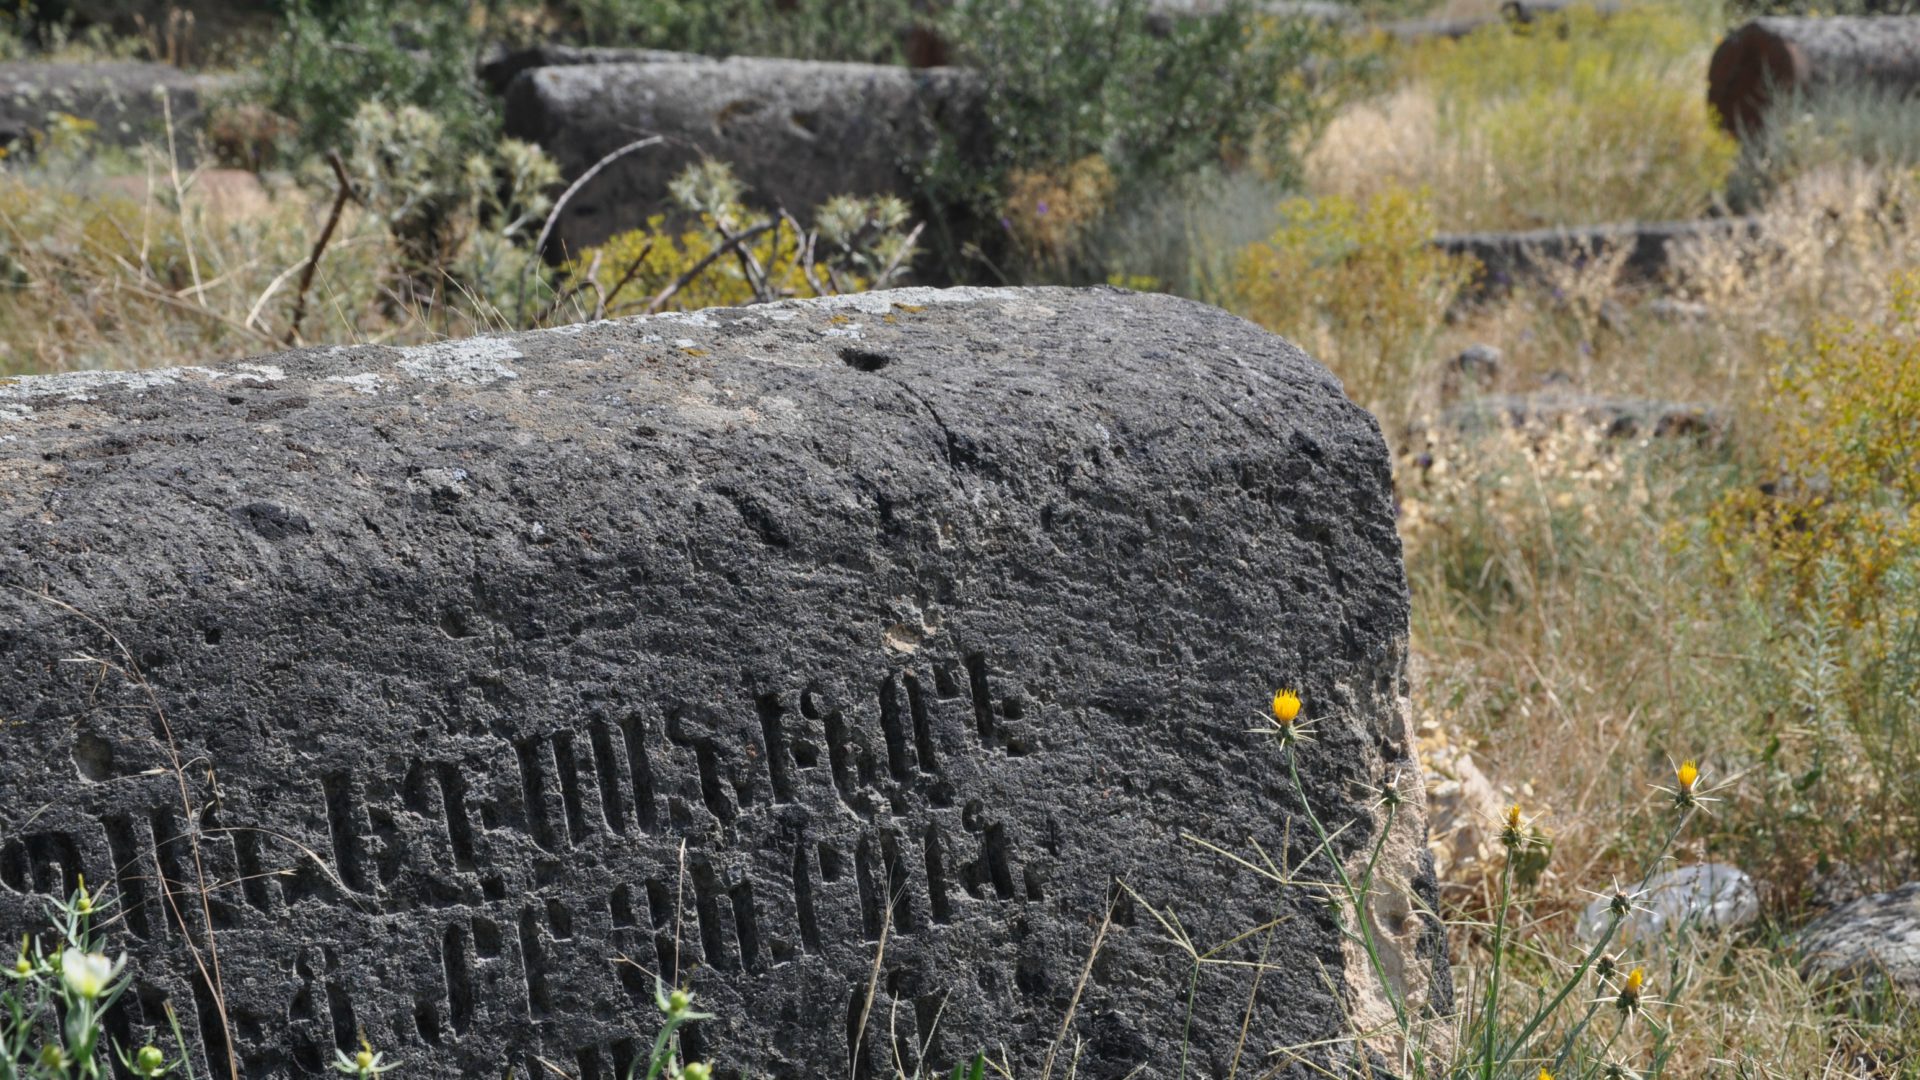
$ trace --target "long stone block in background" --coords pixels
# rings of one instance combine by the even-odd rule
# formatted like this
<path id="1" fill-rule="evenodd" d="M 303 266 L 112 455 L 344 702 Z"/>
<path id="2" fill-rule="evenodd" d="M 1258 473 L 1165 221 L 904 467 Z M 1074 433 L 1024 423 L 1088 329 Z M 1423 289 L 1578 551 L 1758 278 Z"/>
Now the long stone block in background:
<path id="1" fill-rule="evenodd" d="M 1807 17 L 1770 16 L 1753 19 L 1729 33 L 1716 48 L 1708 69 L 1708 100 L 1726 129 L 1743 138 L 1760 133 L 1767 110 L 1775 100 L 1814 90 L 1844 88 L 1877 90 L 1894 98 L 1909 98 L 1920 86 L 1920 15 L 1858 15 Z"/>
<path id="2" fill-rule="evenodd" d="M 1472 257 L 1481 267 L 1468 291 L 1475 295 L 1505 294 L 1513 285 L 1550 278 L 1551 263 L 1578 265 L 1624 248 L 1626 252 L 1620 271 L 1621 280 L 1640 283 L 1660 282 L 1681 246 L 1688 243 L 1752 239 L 1763 235 L 1759 220 L 1745 216 L 1665 222 L 1629 222 L 1508 232 L 1444 234 L 1432 238 L 1432 246 L 1449 254 Z"/>
<path id="3" fill-rule="evenodd" d="M 1038 1076 L 1109 904 L 1115 919 L 1074 1014 L 1081 1077 L 1174 1076 L 1182 1054 L 1190 960 L 1117 882 L 1178 917 L 1203 948 L 1280 918 L 1229 955 L 1271 962 L 1253 1009 L 1247 1053 L 1325 1041 L 1387 1019 L 1377 985 L 1310 888 L 1283 890 L 1199 847 L 1196 839 L 1301 865 L 1314 846 L 1260 712 L 1276 683 L 1298 685 L 1319 727 L 1302 760 L 1309 794 L 1350 861 L 1365 860 L 1382 826 L 1376 788 L 1398 774 L 1409 798 L 1388 838 L 1376 922 L 1401 993 L 1445 1008 L 1449 994 L 1441 930 L 1414 911 L 1432 901 L 1422 804 L 1405 726 L 1407 599 L 1382 437 L 1325 370 L 1284 341 L 1214 309 L 1164 296 L 1045 289 L 900 291 L 401 348 L 319 348 L 200 368 L 19 378 L 0 388 L 0 931 L 22 933 L 80 876 L 116 899 L 137 983 L 114 1030 L 138 1036 L 170 998 L 219 1063 L 230 1031 L 245 1077 L 313 1073 L 364 1033 L 416 1077 L 541 1075 L 539 1056 L 585 1079 L 620 1074 L 653 1035 L 654 972 L 687 982 L 713 1014 L 688 1039 L 727 1076 L 810 1077 L 941 1070 L 983 1048 Z M 1252 983 L 1245 968 L 1209 968 L 1193 1010 L 1191 1060 L 1198 1075 L 1226 1075 Z M 182 947 L 212 923 L 230 1024 Z M 152 695 L 111 667 L 133 663 Z"/>
<path id="4" fill-rule="evenodd" d="M 127 146 L 164 138 L 169 106 L 180 153 L 190 156 L 208 98 L 233 83 L 229 77 L 187 73 L 166 64 L 126 61 L 76 63 L 27 61 L 0 62 L 0 145 L 10 145 L 49 130 L 57 113 L 95 124 L 92 137 L 110 145 Z"/>
<path id="5" fill-rule="evenodd" d="M 568 180 L 576 179 L 614 150 L 648 135 L 664 135 L 667 143 L 623 156 L 600 173 L 568 203 L 557 224 L 552 243 L 560 253 L 576 254 L 669 209 L 668 183 L 690 164 L 708 156 L 729 163 L 746 186 L 748 203 L 764 208 L 783 207 L 805 221 L 819 204 L 836 195 L 915 194 L 910 165 L 945 131 L 968 144 L 980 137 L 975 77 L 962 70 L 746 58 L 532 67 L 513 78 L 505 98 L 505 133 L 537 143 L 554 156 Z"/>

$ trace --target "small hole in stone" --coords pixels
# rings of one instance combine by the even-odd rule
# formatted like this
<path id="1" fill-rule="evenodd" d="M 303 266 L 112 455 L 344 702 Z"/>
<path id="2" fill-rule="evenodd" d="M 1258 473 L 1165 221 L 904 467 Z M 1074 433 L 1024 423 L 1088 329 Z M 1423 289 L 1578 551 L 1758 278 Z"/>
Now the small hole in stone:
<path id="1" fill-rule="evenodd" d="M 790 749 L 798 768 L 812 768 L 817 766 L 819 757 L 819 748 L 810 741 L 796 738 L 790 743 Z"/>
<path id="2" fill-rule="evenodd" d="M 218 646 L 221 642 L 223 635 L 222 629 L 217 627 L 208 627 L 203 632 L 203 639 L 208 646 Z"/>
<path id="3" fill-rule="evenodd" d="M 101 736 L 83 732 L 77 739 L 73 751 L 73 758 L 80 775 L 88 781 L 101 782 L 111 778 L 113 763 L 113 752 L 111 744 Z"/>
<path id="4" fill-rule="evenodd" d="M 840 359 L 858 371 L 870 373 L 879 371 L 891 362 L 891 358 L 886 355 L 854 347 L 844 347 L 839 350 Z"/>

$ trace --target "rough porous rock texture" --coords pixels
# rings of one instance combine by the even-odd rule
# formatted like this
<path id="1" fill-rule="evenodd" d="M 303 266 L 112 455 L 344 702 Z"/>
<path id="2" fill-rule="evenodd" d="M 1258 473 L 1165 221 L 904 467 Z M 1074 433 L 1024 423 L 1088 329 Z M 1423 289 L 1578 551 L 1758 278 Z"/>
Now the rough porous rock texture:
<path id="1" fill-rule="evenodd" d="M 96 124 L 91 137 L 113 145 L 131 145 L 165 136 L 166 108 L 170 104 L 178 151 L 190 156 L 206 98 L 231 82 L 220 77 L 190 74 L 166 64 L 126 61 L 78 63 L 25 61 L 0 62 L 0 144 L 11 144 L 48 130 L 53 114 L 66 114 Z"/>
<path id="2" fill-rule="evenodd" d="M 628 154 L 609 165 L 572 198 L 557 221 L 550 253 L 576 254 L 669 208 L 668 183 L 690 164 L 707 157 L 727 162 L 746 186 L 748 203 L 767 209 L 782 207 L 807 222 L 818 205 L 835 195 L 914 194 L 910 166 L 944 131 L 969 146 L 980 137 L 975 78 L 966 71 L 749 58 L 536 67 L 511 82 L 505 100 L 506 134 L 538 143 L 554 157 L 569 181 L 582 175 L 606 155 L 645 136 L 664 135 L 667 143 Z"/>
<path id="3" fill-rule="evenodd" d="M 1301 759 L 1307 792 L 1355 873 L 1381 837 L 1380 785 L 1398 776 L 1407 799 L 1386 839 L 1373 916 L 1398 995 L 1446 1008 L 1450 996 L 1440 927 L 1415 912 L 1433 900 L 1422 794 L 1406 728 L 1407 599 L 1381 434 L 1325 370 L 1285 341 L 1214 309 L 1164 296 L 1050 290 L 906 290 L 396 349 L 318 348 L 211 367 L 18 379 L 0 388 L 0 733 L 0 929 L 18 934 L 79 876 L 119 898 L 137 986 L 115 1030 L 138 1035 L 170 996 L 219 1062 L 230 1030 L 245 1077 L 312 1073 L 363 1031 L 416 1077 L 541 1075 L 536 1055 L 590 1080 L 623 1071 L 653 1036 L 655 972 L 689 984 L 710 1013 L 687 1040 L 725 1076 L 876 1077 L 950 1066 L 983 1047 L 1036 1077 L 1077 996 L 1067 1046 L 1084 1078 L 1176 1075 L 1191 962 L 1147 906 L 1174 914 L 1203 950 L 1278 919 L 1221 956 L 1267 960 L 1245 1046 L 1251 1061 L 1299 1043 L 1319 1062 L 1364 1052 L 1325 1042 L 1388 1015 L 1379 985 L 1311 888 L 1279 888 L 1200 842 L 1328 879 L 1261 713 L 1276 683 L 1297 685 L 1316 730 Z M 1194 1075 L 1229 1073 L 1252 978 L 1225 965 L 1202 975 L 1191 1024 Z M 182 948 L 212 922 L 228 1022 Z M 1107 912 L 1113 921 L 1083 986 L 1080 975 Z"/>
<path id="4" fill-rule="evenodd" d="M 478 66 L 478 73 L 482 81 L 496 94 L 504 93 L 518 75 L 526 71 L 539 68 L 668 62 L 702 62 L 710 59 L 701 55 L 663 50 L 621 47 L 576 46 L 553 43 L 513 48 L 503 48 L 485 58 Z"/>
<path id="5" fill-rule="evenodd" d="M 1815 977 L 1887 983 L 1912 999 L 1920 1000 L 1920 882 L 1912 882 L 1890 892 L 1863 897 L 1825 914 L 1808 925 L 1799 936 L 1802 974 Z"/>

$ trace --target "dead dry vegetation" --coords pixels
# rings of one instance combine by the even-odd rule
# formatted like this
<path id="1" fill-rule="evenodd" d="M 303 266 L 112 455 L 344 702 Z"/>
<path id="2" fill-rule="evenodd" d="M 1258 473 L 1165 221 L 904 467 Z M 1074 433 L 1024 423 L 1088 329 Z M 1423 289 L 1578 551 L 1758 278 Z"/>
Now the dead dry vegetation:
<path id="1" fill-rule="evenodd" d="M 1706 58 L 1731 16 L 1704 0 L 1676 0 L 1410 46 L 1368 41 L 1353 84 L 1319 88 L 1325 117 L 1301 138 L 1298 182 L 1257 162 L 1117 195 L 1097 157 L 1010 175 L 1001 206 L 1034 281 L 1099 272 L 1124 285 L 1171 288 L 1229 307 L 1302 343 L 1379 416 L 1393 448 L 1414 614 L 1415 709 L 1425 746 L 1469 749 L 1501 801 L 1464 810 L 1485 851 L 1451 864 L 1447 893 L 1462 1003 L 1483 1002 L 1504 872 L 1494 815 L 1517 802 L 1538 841 L 1499 940 L 1510 975 L 1552 985 L 1580 965 L 1575 915 L 1613 880 L 1637 882 L 1668 833 L 1673 763 L 1694 758 L 1723 789 L 1667 854 L 1668 862 L 1730 861 L 1762 882 L 1762 918 L 1739 931 L 1627 946 L 1659 992 L 1645 1024 L 1603 1029 L 1555 1075 L 1915 1076 L 1916 1018 L 1896 997 L 1860 998 L 1801 978 L 1790 936 L 1848 881 L 1872 891 L 1916 877 L 1920 760 L 1920 345 L 1912 330 L 1920 279 L 1920 140 L 1884 101 L 1835 99 L 1798 109 L 1745 154 L 1718 127 L 1703 101 Z M 556 176 L 532 148 L 509 144 L 456 168 L 507 182 L 461 185 L 442 175 L 432 115 L 380 109 L 356 117 L 338 168 L 313 159 L 263 178 L 184 168 L 164 145 L 134 155 L 97 152 L 83 129 L 54 132 L 39 156 L 0 173 L 0 374 L 198 362 L 310 342 L 410 342 L 670 306 L 748 302 L 767 294 L 743 258 L 710 259 L 700 279 L 652 301 L 716 248 L 714 223 L 738 229 L 738 192 L 689 199 L 693 225 L 622 238 L 561 274 L 535 266 L 528 243 L 550 210 Z M 1598 249 L 1489 297 L 1472 290 L 1476 267 L 1428 247 L 1434 232 L 1701 216 L 1732 201 L 1760 222 L 1753 234 L 1686 242 L 1658 282 L 1627 282 L 1621 252 Z M 826 291 L 785 247 L 755 251 L 789 294 Z M 435 252 L 423 258 L 408 217 L 437 183 Z M 871 209 L 886 234 L 901 242 L 906 219 Z M 1504 1006 L 1523 1020 L 1539 1003 L 1520 995 Z M 845 286 L 872 282 L 894 247 Z"/>

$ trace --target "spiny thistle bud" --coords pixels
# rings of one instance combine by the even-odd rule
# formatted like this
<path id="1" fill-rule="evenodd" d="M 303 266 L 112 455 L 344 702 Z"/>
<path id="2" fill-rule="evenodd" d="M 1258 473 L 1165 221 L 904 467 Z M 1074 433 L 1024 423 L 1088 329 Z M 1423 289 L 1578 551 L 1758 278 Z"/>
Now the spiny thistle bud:
<path id="1" fill-rule="evenodd" d="M 1517 803 L 1508 809 L 1500 836 L 1500 843 L 1511 852 L 1526 846 L 1527 839 L 1520 807 Z"/>
<path id="2" fill-rule="evenodd" d="M 1396 808 L 1403 804 L 1404 799 L 1399 786 L 1402 776 L 1400 770 L 1394 769 L 1388 771 L 1381 788 L 1381 805 L 1388 808 Z"/>

